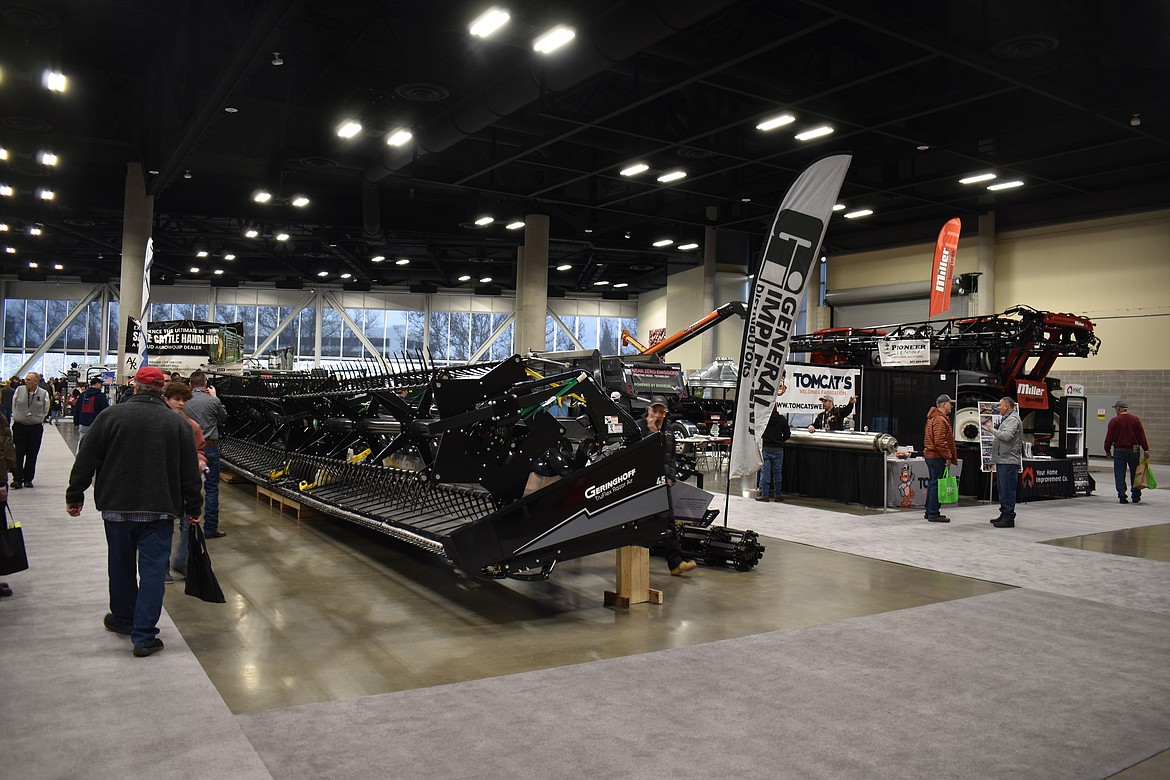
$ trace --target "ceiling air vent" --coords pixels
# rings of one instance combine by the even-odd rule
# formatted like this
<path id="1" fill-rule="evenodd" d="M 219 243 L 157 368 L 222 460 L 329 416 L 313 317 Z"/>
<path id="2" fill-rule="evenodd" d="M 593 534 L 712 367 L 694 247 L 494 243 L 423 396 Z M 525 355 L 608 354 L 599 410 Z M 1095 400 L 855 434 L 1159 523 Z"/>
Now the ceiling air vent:
<path id="1" fill-rule="evenodd" d="M 449 91 L 440 85 L 420 82 L 403 84 L 397 87 L 395 91 L 397 95 L 405 99 L 416 102 L 436 102 L 444 100 L 450 96 Z"/>

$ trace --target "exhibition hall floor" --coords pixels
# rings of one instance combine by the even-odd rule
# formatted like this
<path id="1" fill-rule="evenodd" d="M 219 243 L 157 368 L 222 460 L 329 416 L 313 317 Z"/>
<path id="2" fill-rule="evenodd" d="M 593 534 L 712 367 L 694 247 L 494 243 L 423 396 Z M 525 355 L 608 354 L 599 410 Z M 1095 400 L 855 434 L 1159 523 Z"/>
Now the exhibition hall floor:
<path id="1" fill-rule="evenodd" d="M 117 776 L 141 766 L 176 777 L 706 776 L 733 768 L 742 776 L 1155 777 L 1170 764 L 1170 567 L 1166 554 L 1170 500 L 1151 490 L 1140 506 L 1118 506 L 1107 494 L 1022 505 L 1016 529 L 992 529 L 995 507 L 975 502 L 949 510 L 951 525 L 927 524 L 918 512 L 833 511 L 822 502 L 759 503 L 732 495 L 728 524 L 758 531 L 768 550 L 752 572 L 702 567 L 684 577 L 669 577 L 662 559 L 651 559 L 652 585 L 665 591 L 665 604 L 618 610 L 602 607 L 602 592 L 613 587 L 613 552 L 562 563 L 545 583 L 463 577 L 436 558 L 341 521 L 318 516 L 301 520 L 256 501 L 250 484 L 221 486 L 221 526 L 229 536 L 208 543 L 228 604 L 212 606 L 183 595 L 181 577 L 169 588 L 161 628 L 167 650 L 148 659 L 132 659 L 125 639 L 101 630 L 105 604 L 104 537 L 91 504 L 78 520 L 62 511 L 72 425 L 46 430 L 37 489 L 12 493 L 12 507 L 24 523 L 32 568 L 7 578 L 17 595 L 0 603 L 0 746 L 14 777 Z M 701 751 L 687 747 L 702 735 L 711 742 Z"/>

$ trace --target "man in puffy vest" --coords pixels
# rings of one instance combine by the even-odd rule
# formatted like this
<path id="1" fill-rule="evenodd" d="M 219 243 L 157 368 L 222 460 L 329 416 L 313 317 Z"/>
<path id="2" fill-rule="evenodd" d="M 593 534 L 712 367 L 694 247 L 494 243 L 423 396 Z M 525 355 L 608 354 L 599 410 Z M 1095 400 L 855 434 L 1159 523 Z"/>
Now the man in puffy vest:
<path id="1" fill-rule="evenodd" d="M 89 427 L 97 416 L 101 412 L 109 406 L 109 401 L 102 389 L 102 380 L 98 377 L 94 377 L 87 388 L 80 396 L 74 404 L 74 422 L 78 429 L 78 445 L 84 437 Z"/>

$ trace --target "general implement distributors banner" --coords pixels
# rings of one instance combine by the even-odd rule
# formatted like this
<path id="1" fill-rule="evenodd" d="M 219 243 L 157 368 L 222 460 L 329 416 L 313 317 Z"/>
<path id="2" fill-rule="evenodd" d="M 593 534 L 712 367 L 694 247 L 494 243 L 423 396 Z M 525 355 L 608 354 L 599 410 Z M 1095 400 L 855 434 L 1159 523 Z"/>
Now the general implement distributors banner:
<path id="1" fill-rule="evenodd" d="M 793 429 L 809 426 L 823 409 L 822 397 L 830 397 L 836 406 L 843 406 L 849 403 L 851 397 L 857 394 L 860 383 L 860 368 L 840 368 L 789 363 L 786 367 L 782 391 L 778 399 L 777 412 L 788 416 Z"/>
<path id="2" fill-rule="evenodd" d="M 780 386 L 795 320 L 799 312 L 826 228 L 851 159 L 851 155 L 836 155 L 818 161 L 802 172 L 790 188 L 780 205 L 765 248 L 752 290 L 741 356 L 741 375 L 730 463 L 730 476 L 754 475 L 761 463 L 760 442 Z"/>
<path id="3" fill-rule="evenodd" d="M 945 223 L 937 239 L 933 263 L 932 284 L 929 314 L 931 318 L 950 309 L 952 281 L 957 253 L 957 246 L 961 230 L 961 221 L 956 217 Z"/>
<path id="4" fill-rule="evenodd" d="M 150 365 L 161 369 L 166 373 L 177 371 L 186 376 L 197 369 L 222 373 L 238 373 L 243 371 L 243 322 L 221 323 L 181 320 L 173 321 L 150 322 L 147 326 L 147 343 Z M 128 336 L 126 351 L 131 354 L 135 348 L 136 336 L 132 331 Z"/>

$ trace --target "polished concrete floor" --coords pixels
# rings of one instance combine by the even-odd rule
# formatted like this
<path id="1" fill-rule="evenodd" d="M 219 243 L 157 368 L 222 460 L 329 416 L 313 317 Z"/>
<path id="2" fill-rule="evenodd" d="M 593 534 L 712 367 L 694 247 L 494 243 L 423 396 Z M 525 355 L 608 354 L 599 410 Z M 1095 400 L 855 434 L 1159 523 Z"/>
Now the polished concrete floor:
<path id="1" fill-rule="evenodd" d="M 1162 524 L 1102 533 L 1077 536 L 1049 541 L 1044 543 L 1060 546 L 1090 551 L 1170 562 L 1170 524 Z"/>

